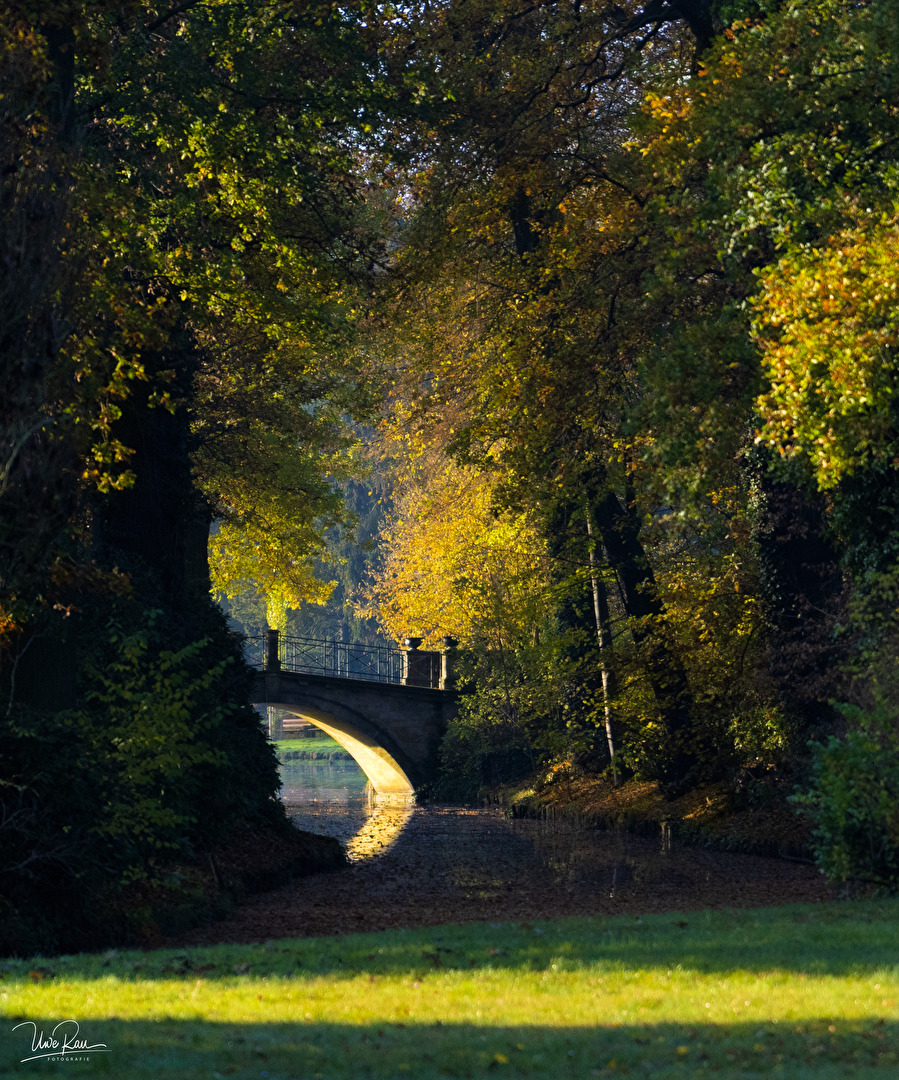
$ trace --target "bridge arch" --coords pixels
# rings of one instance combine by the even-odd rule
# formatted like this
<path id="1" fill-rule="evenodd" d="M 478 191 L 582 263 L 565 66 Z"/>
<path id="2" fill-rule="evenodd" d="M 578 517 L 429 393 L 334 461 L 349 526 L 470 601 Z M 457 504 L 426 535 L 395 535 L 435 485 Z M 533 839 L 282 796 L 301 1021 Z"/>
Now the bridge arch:
<path id="1" fill-rule="evenodd" d="M 297 705 L 280 702 L 265 702 L 264 705 L 290 709 L 294 714 L 310 721 L 332 738 L 351 755 L 367 777 L 379 801 L 401 802 L 414 800 L 415 786 L 406 771 L 393 754 L 387 750 L 373 732 L 364 730 L 367 726 L 363 719 L 361 726 L 357 717 L 353 723 L 345 717 L 339 717 L 307 705 Z"/>
<path id="2" fill-rule="evenodd" d="M 251 698 L 257 707 L 272 706 L 288 710 L 311 721 L 348 751 L 369 779 L 377 802 L 389 804 L 406 804 L 414 802 L 416 792 L 435 774 L 438 748 L 448 720 L 456 711 L 455 693 L 441 690 L 379 683 L 329 676 L 280 672 L 257 672 Z"/>

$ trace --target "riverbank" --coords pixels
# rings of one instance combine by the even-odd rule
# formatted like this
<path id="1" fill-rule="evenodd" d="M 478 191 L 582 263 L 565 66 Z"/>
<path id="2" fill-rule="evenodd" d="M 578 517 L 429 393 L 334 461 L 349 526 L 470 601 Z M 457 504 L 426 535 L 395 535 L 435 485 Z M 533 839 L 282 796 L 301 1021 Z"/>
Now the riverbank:
<path id="1" fill-rule="evenodd" d="M 630 780 L 616 788 L 609 779 L 572 775 L 560 770 L 554 776 L 491 788 L 483 794 L 486 805 L 498 805 L 512 817 L 567 818 L 589 827 L 623 830 L 639 836 L 655 836 L 724 851 L 813 862 L 810 824 L 787 800 L 792 787 L 778 778 L 748 779 L 741 792 L 722 782 L 701 787 L 669 802 L 664 798 L 654 782 Z"/>
<path id="2" fill-rule="evenodd" d="M 272 744 L 275 750 L 279 763 L 302 761 L 353 761 L 352 755 L 327 735 L 322 734 L 314 737 L 298 739 L 285 739 L 276 741 Z"/>
<path id="3" fill-rule="evenodd" d="M 145 947 L 162 945 L 169 937 L 229 916 L 251 897 L 286 885 L 304 875 L 325 873 L 347 865 L 343 846 L 334 838 L 300 830 L 286 824 L 282 827 L 261 825 L 237 827 L 225 841 L 190 862 L 170 866 L 164 879 L 151 885 L 141 881 L 129 886 L 106 903 L 103 922 L 109 936 L 96 943 L 96 947 L 112 944 L 138 944 Z"/>

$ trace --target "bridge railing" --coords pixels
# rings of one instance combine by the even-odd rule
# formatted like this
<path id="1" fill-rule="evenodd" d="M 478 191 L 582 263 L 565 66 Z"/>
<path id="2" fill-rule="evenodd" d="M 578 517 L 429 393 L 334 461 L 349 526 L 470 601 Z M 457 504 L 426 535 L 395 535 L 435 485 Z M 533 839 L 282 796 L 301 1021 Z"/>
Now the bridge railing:
<path id="1" fill-rule="evenodd" d="M 303 637 L 277 635 L 269 634 L 245 638 L 245 656 L 251 666 L 262 669 L 315 674 L 388 683 L 403 683 L 404 651 L 387 646 L 371 645 Z M 277 663 L 274 663 L 273 647 L 277 647 Z"/>
<path id="2" fill-rule="evenodd" d="M 390 647 L 303 637 L 283 636 L 276 630 L 268 630 L 263 634 L 244 637 L 244 654 L 249 665 L 260 670 L 315 674 L 378 682 L 446 689 L 453 686 L 451 654 L 456 642 L 449 638 L 445 639 L 446 647 L 443 653 L 419 650 L 420 639 L 407 639 L 408 649 L 404 650 Z"/>
<path id="3" fill-rule="evenodd" d="M 388 646 L 373 645 L 292 637 L 280 637 L 279 656 L 283 670 L 302 672 L 312 672 L 346 678 L 353 678 L 379 682 L 398 683 L 403 679 L 403 652 Z"/>
<path id="4" fill-rule="evenodd" d="M 260 670 L 265 668 L 266 664 L 266 638 L 264 634 L 243 636 L 243 649 L 244 659 L 250 667 Z"/>

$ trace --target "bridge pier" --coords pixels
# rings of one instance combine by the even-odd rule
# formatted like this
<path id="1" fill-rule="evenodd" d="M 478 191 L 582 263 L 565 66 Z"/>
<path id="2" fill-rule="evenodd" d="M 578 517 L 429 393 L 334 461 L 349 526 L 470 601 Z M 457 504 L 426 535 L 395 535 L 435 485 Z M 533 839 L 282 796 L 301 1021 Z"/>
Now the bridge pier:
<path id="1" fill-rule="evenodd" d="M 281 666 L 280 660 L 279 633 L 279 629 L 267 629 L 265 633 L 264 648 L 264 670 L 271 672 L 279 671 Z"/>

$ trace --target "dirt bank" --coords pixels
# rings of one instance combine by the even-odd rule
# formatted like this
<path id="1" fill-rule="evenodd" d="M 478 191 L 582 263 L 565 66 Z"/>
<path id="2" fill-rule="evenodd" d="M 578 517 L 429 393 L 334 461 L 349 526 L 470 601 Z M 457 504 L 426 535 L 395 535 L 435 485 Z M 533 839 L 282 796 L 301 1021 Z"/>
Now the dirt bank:
<path id="1" fill-rule="evenodd" d="M 812 862 L 809 821 L 797 814 L 788 800 L 790 785 L 775 778 L 747 779 L 741 790 L 723 783 L 703 787 L 668 802 L 653 782 L 631 780 L 616 789 L 609 780 L 592 777 L 575 777 L 561 772 L 552 779 L 500 787 L 486 793 L 485 803 L 500 806 L 514 817 L 571 818 L 593 827 L 620 829 L 642 836 L 665 835 L 682 843 L 735 852 Z"/>
<path id="2" fill-rule="evenodd" d="M 281 887 L 305 875 L 329 872 L 347 865 L 345 851 L 337 839 L 300 830 L 286 824 L 280 827 L 255 826 L 236 829 L 226 841 L 207 853 L 199 854 L 193 862 L 172 867 L 167 881 L 150 886 L 140 883 L 128 888 L 110 903 L 107 919 L 114 944 L 139 944 L 149 948 L 162 945 L 169 936 L 230 915 L 254 895 Z"/>

